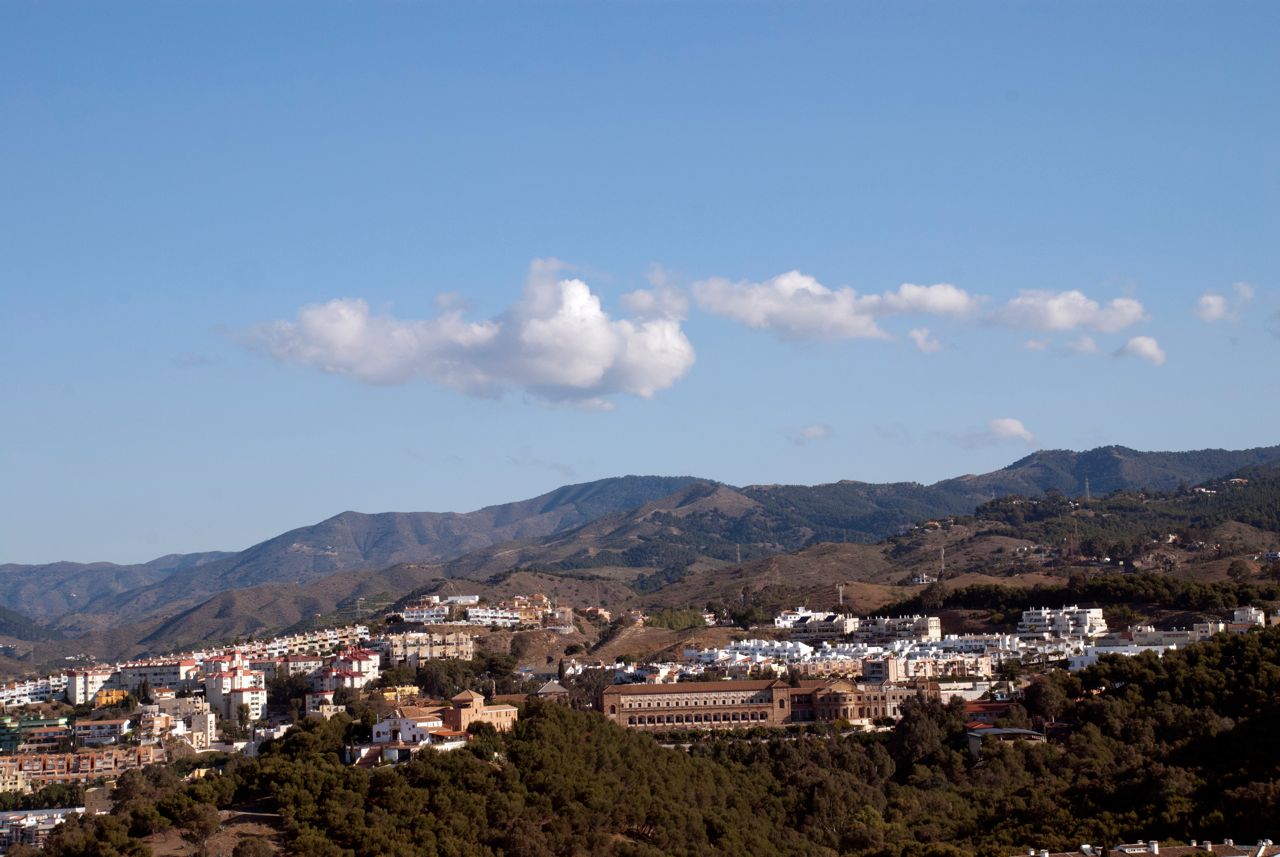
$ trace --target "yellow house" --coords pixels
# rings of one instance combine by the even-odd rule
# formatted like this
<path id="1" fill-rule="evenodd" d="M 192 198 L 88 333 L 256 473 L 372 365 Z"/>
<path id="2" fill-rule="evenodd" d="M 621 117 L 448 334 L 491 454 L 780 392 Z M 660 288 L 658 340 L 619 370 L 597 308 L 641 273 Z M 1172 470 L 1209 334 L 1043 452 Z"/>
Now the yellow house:
<path id="1" fill-rule="evenodd" d="M 93 701 L 93 706 L 97 708 L 113 706 L 122 703 L 128 695 L 128 691 L 121 689 L 100 689 L 94 694 Z"/>

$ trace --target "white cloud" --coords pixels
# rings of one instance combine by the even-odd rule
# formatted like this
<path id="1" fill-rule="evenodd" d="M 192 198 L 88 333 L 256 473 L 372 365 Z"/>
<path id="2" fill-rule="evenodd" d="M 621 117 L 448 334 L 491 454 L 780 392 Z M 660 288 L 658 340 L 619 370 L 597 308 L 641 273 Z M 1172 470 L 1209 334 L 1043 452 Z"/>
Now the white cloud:
<path id="1" fill-rule="evenodd" d="M 1226 318 L 1228 314 L 1227 299 L 1222 295 L 1218 294 L 1206 293 L 1199 298 L 1195 312 L 1198 317 L 1203 321 L 1210 323 Z"/>
<path id="2" fill-rule="evenodd" d="M 1023 347 L 1028 350 L 1039 351 L 1043 351 L 1047 348 L 1049 344 L 1048 340 L 1040 339 L 1028 339 L 1023 343 Z"/>
<path id="3" fill-rule="evenodd" d="M 694 298 L 703 310 L 730 318 L 752 328 L 773 330 L 781 338 L 795 340 L 818 339 L 888 338 L 888 334 L 877 325 L 877 317 L 902 313 L 951 316 L 963 316 L 976 310 L 982 300 L 950 284 L 923 285 L 903 284 L 897 290 L 876 295 L 860 295 L 851 288 L 830 289 L 812 277 L 795 270 L 761 282 L 733 282 L 723 278 L 713 278 L 695 282 L 692 287 Z"/>
<path id="4" fill-rule="evenodd" d="M 679 290 L 668 285 L 662 284 L 649 289 L 639 289 L 624 295 L 621 300 L 624 307 L 637 317 L 644 318 L 664 318 L 682 320 L 688 317 L 689 303 L 687 296 Z"/>
<path id="5" fill-rule="evenodd" d="M 816 423 L 801 428 L 790 433 L 789 437 L 792 442 L 798 445 L 805 445 L 827 439 L 831 434 L 831 430 L 828 425 L 821 423 Z"/>
<path id="6" fill-rule="evenodd" d="M 1217 293 L 1207 292 L 1198 299 L 1194 312 L 1203 322 L 1212 323 L 1222 320 L 1237 321 L 1240 312 L 1254 297 L 1256 291 L 1252 284 L 1241 282 L 1233 285 L 1235 301 L 1229 303 L 1227 296 Z"/>
<path id="7" fill-rule="evenodd" d="M 868 310 L 877 314 L 900 313 L 911 313 L 959 317 L 971 314 L 979 308 L 982 300 L 949 283 L 944 283 L 927 286 L 904 283 L 894 292 L 865 296 L 861 300 Z"/>
<path id="8" fill-rule="evenodd" d="M 1116 352 L 1116 356 L 1125 356 L 1134 357 L 1146 360 L 1158 366 L 1163 365 L 1166 361 L 1166 354 L 1154 338 L 1147 336 L 1137 336 L 1132 338 L 1120 349 Z"/>
<path id="9" fill-rule="evenodd" d="M 521 300 L 495 319 L 464 321 L 461 309 L 447 309 L 434 319 L 410 320 L 372 313 L 364 300 L 344 298 L 302 308 L 296 320 L 259 325 L 245 333 L 244 340 L 281 361 L 298 363 L 370 384 L 398 384 L 421 379 L 473 395 L 495 395 L 508 388 L 523 388 L 546 400 L 571 402 L 586 407 L 610 407 L 609 396 L 623 392 L 647 398 L 679 381 L 694 364 L 695 353 L 668 304 L 655 295 L 649 305 L 654 311 L 634 320 L 611 318 L 583 280 L 559 277 L 565 267 L 554 260 L 536 260 L 531 265 Z"/>
<path id="10" fill-rule="evenodd" d="M 1015 440 L 1030 443 L 1034 441 L 1034 436 L 1019 419 L 1005 417 L 989 420 L 988 428 L 991 435 L 995 440 L 1002 441 Z"/>
<path id="11" fill-rule="evenodd" d="M 918 349 L 924 353 L 935 353 L 941 350 L 943 347 L 942 343 L 936 339 L 930 337 L 930 332 L 928 328 L 917 328 L 909 331 L 908 336 L 915 344 Z"/>
<path id="12" fill-rule="evenodd" d="M 1082 335 L 1067 345 L 1068 350 L 1072 351 L 1079 354 L 1095 354 L 1099 353 L 1099 348 L 1095 340 L 1090 336 L 1086 334 Z"/>
<path id="13" fill-rule="evenodd" d="M 886 334 L 860 305 L 858 295 L 852 289 L 830 290 L 813 278 L 794 270 L 760 283 L 740 282 L 734 283 L 720 277 L 693 283 L 693 294 L 700 307 L 709 312 L 727 317 L 756 329 L 771 329 L 784 338 L 795 339 L 888 338 Z"/>
<path id="14" fill-rule="evenodd" d="M 986 447 L 1004 443 L 1016 442 L 1030 444 L 1034 442 L 1034 434 L 1018 419 L 1009 417 L 990 419 L 985 429 L 956 434 L 947 434 L 943 435 L 959 445 L 970 448 Z"/>
<path id="15" fill-rule="evenodd" d="M 1054 292 L 1035 290 L 1023 290 L 995 315 L 995 319 L 1014 328 L 1053 331 L 1065 331 L 1083 328 L 1103 332 L 1115 332 L 1145 319 L 1146 315 L 1142 304 L 1133 298 L 1115 298 L 1103 306 L 1078 291 Z"/>

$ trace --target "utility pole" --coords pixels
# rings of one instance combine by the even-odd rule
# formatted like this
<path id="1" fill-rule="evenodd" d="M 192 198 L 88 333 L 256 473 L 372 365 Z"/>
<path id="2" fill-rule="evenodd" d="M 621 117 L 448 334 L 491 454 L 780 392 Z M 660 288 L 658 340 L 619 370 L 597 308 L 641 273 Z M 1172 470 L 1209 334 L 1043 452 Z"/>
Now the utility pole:
<path id="1" fill-rule="evenodd" d="M 940 582 L 945 575 L 945 544 L 940 549 L 940 569 L 938 579 Z"/>

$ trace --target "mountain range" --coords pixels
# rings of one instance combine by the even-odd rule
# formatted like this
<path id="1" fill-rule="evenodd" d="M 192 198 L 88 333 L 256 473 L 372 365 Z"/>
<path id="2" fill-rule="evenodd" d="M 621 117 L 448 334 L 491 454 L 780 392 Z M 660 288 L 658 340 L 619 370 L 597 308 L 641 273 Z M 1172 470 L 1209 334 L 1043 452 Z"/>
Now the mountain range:
<path id="1" fill-rule="evenodd" d="M 88 564 L 0 565 L 0 604 L 40 623 L 50 636 L 64 636 L 67 649 L 118 657 L 287 627 L 369 603 L 386 603 L 458 579 L 500 592 L 538 586 L 572 600 L 617 602 L 677 583 L 691 573 L 711 571 L 811 547 L 820 542 L 871 543 L 926 519 L 970 513 L 981 504 L 1006 495 L 1039 496 L 1051 491 L 1073 496 L 1138 488 L 1160 491 L 1217 478 L 1245 467 L 1280 464 L 1280 446 L 1236 451 L 1142 452 L 1111 445 L 1085 452 L 1041 450 L 992 473 L 957 477 L 932 484 L 843 481 L 817 486 L 761 485 L 738 488 L 695 477 L 626 476 L 562 487 L 539 497 L 465 513 L 343 513 L 311 526 L 298 528 L 239 552 L 171 555 L 141 565 Z"/>

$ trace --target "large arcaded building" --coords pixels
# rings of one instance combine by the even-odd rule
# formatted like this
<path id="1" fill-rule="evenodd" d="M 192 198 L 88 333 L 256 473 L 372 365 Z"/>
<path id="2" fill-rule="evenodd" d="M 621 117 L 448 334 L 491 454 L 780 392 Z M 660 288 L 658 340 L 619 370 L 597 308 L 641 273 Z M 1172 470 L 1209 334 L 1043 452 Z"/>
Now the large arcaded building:
<path id="1" fill-rule="evenodd" d="M 654 730 L 771 727 L 819 721 L 844 721 L 869 724 L 880 718 L 898 718 L 901 703 L 915 695 L 939 696 L 938 684 L 923 682 L 899 685 L 861 685 L 844 679 L 802 680 L 797 687 L 779 679 L 612 685 L 602 693 L 602 712 L 623 727 Z"/>

